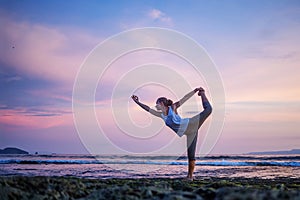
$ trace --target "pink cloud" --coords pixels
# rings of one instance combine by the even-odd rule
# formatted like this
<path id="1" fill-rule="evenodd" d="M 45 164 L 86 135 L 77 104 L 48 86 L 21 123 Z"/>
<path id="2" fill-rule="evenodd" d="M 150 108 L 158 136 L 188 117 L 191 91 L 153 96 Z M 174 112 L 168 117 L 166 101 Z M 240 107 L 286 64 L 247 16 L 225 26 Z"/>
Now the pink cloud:
<path id="1" fill-rule="evenodd" d="M 4 109 L 0 110 L 0 123 L 6 126 L 14 127 L 18 129 L 19 128 L 24 129 L 22 128 L 31 129 L 41 129 L 59 126 L 64 125 L 73 125 L 73 121 L 72 114 L 70 114 L 70 111 L 56 110 L 52 110 L 52 114 L 49 110 L 41 111 L 37 111 L 34 113 L 30 113 L 27 109 L 23 108 L 19 108 L 17 109 Z M 60 112 L 59 113 L 61 114 L 54 114 L 56 113 Z"/>
<path id="2" fill-rule="evenodd" d="M 99 39 L 81 31 L 72 29 L 68 30 L 57 27 L 53 27 L 41 24 L 35 24 L 27 22 L 18 22 L 4 16 L 1 16 L 0 21 L 3 27 L 0 31 L 0 37 L 2 38 L 2 42 L 0 50 L 0 61 L 3 63 L 16 69 L 20 72 L 29 76 L 37 77 L 49 80 L 69 83 L 73 83 L 76 73 L 84 59 L 92 48 L 100 41 Z"/>
<path id="3" fill-rule="evenodd" d="M 60 89 L 59 92 L 57 88 L 55 88 L 44 90 L 37 90 L 39 89 L 31 90 L 27 91 L 27 93 L 31 96 L 39 98 L 52 99 L 57 100 L 61 100 L 70 103 L 72 102 L 72 97 L 71 97 L 69 89 L 62 87 L 58 88 Z"/>

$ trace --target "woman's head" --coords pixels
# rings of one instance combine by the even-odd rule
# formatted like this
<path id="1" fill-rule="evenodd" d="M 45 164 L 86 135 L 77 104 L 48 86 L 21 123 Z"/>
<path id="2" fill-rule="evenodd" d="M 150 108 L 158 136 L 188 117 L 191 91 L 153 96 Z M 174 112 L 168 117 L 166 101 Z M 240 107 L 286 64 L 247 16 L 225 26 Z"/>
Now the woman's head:
<path id="1" fill-rule="evenodd" d="M 161 109 L 162 106 L 167 107 L 172 105 L 173 104 L 172 100 L 168 99 L 165 97 L 161 97 L 157 99 L 156 103 L 156 107 L 158 110 L 162 110 Z"/>

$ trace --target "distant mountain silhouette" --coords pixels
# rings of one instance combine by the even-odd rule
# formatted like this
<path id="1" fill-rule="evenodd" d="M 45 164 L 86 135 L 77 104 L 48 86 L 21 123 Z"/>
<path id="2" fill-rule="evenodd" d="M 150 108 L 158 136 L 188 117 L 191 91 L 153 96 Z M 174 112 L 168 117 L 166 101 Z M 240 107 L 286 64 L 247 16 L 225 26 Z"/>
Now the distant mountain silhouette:
<path id="1" fill-rule="evenodd" d="M 281 154 L 300 154 L 300 149 L 291 149 L 293 150 L 281 151 L 273 151 L 257 152 L 251 152 L 247 154 L 253 154 L 260 155 L 264 154 L 265 155 L 271 155 L 278 154 L 276 155 Z"/>
<path id="2" fill-rule="evenodd" d="M 4 149 L 2 149 L 4 150 L 0 149 L 0 154 L 29 154 L 29 153 L 23 150 L 17 148 L 9 147 Z"/>

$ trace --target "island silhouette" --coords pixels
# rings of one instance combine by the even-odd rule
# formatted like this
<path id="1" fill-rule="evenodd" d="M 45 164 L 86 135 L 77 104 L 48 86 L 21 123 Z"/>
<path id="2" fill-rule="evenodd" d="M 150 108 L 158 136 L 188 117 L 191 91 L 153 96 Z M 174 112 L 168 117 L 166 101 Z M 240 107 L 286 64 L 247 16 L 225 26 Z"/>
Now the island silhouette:
<path id="1" fill-rule="evenodd" d="M 18 148 L 12 147 L 8 147 L 4 149 L 2 149 L 4 150 L 0 149 L 0 154 L 30 154 L 26 151 L 22 150 Z"/>

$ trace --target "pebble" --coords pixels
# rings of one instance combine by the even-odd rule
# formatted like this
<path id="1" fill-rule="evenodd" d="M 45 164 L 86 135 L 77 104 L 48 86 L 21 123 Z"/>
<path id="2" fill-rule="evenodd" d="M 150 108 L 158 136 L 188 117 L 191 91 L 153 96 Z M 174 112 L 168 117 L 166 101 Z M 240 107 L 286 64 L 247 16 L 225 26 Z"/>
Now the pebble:
<path id="1" fill-rule="evenodd" d="M 244 179 L 240 178 L 234 179 L 225 178 L 223 179 L 213 178 L 198 180 L 190 182 L 181 179 L 100 179 L 102 180 L 65 177 L 0 177 L 0 200 L 9 199 L 100 199 L 123 199 L 134 200 L 145 199 L 182 200 L 193 199 L 197 200 L 208 199 L 250 199 L 260 200 L 267 199 L 300 199 L 300 179 L 278 179 L 280 180 Z"/>

